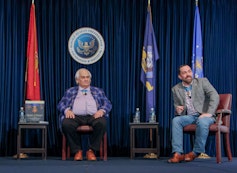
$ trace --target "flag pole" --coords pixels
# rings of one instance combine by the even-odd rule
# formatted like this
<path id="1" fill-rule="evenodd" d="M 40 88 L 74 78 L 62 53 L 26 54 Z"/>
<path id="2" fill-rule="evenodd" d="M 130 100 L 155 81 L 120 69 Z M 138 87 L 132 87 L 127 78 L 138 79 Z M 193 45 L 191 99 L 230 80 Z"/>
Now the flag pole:
<path id="1" fill-rule="evenodd" d="M 152 129 L 150 129 L 150 135 L 149 133 L 150 139 L 150 147 L 153 148 L 153 140 L 152 133 Z M 148 0 L 148 8 L 150 8 L 150 4 L 150 0 Z M 151 155 L 151 153 L 148 153 L 149 158 Z M 152 11 L 150 9 L 148 10 Z M 152 18 L 151 21 L 152 23 Z M 150 13 L 150 15 L 151 15 L 151 14 Z"/>
<path id="2" fill-rule="evenodd" d="M 199 154 L 198 158 L 203 159 L 209 159 L 211 157 L 209 156 L 205 153 L 200 153 L 200 156 Z M 198 0 L 195 0 L 195 3 L 197 9 L 198 7 Z M 196 72 L 195 71 L 195 73 L 196 73 Z"/>
<path id="3" fill-rule="evenodd" d="M 149 134 L 150 138 L 150 147 L 153 148 L 153 140 L 152 133 L 152 129 L 150 129 L 150 136 Z M 150 0 L 148 0 L 148 9 L 149 7 L 150 9 Z M 151 154 L 152 153 L 149 153 L 149 158 Z M 150 10 L 150 12 L 152 11 L 149 9 Z M 151 14 L 149 15 L 152 16 Z M 151 21 L 152 23 L 152 18 Z"/>
<path id="4" fill-rule="evenodd" d="M 150 147 L 153 148 L 153 129 L 150 128 L 149 131 L 149 137 L 150 143 Z M 143 157 L 145 158 L 152 159 L 156 158 L 157 160 L 158 156 L 157 158 L 157 154 L 151 152 L 147 154 Z M 150 23 L 152 26 L 152 17 L 150 4 L 150 0 L 148 0 L 148 5 L 147 10 L 149 11 L 150 15 Z"/>
<path id="5" fill-rule="evenodd" d="M 27 82 L 28 68 L 28 63 L 29 65 L 28 59 L 29 59 L 27 55 L 26 60 L 25 76 L 24 91 L 23 92 L 23 106 L 25 107 L 26 94 Z M 12 157 L 14 158 L 28 158 L 28 155 L 24 153 L 20 153 L 19 155 L 17 154 Z M 32 0 L 32 4 L 34 4 L 34 0 Z M 28 44 L 27 45 L 28 47 Z"/>

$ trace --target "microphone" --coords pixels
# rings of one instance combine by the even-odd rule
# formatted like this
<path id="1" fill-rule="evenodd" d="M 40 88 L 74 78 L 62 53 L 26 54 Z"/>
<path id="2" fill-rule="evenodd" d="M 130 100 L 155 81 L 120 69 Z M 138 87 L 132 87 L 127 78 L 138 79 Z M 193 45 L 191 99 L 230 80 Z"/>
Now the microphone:
<path id="1" fill-rule="evenodd" d="M 191 92 L 189 92 L 188 95 L 189 99 L 191 99 Z"/>
<path id="2" fill-rule="evenodd" d="M 189 99 L 191 99 L 191 91 L 186 91 L 186 93 Z"/>
<path id="3" fill-rule="evenodd" d="M 87 95 L 87 91 L 88 90 L 85 89 L 81 90 L 81 91 L 83 95 Z"/>

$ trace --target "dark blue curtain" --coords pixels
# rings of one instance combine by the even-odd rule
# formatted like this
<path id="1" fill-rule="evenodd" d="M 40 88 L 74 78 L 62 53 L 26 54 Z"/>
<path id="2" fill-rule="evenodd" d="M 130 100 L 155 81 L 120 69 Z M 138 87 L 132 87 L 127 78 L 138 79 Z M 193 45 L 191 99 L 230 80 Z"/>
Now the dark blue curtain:
<path id="1" fill-rule="evenodd" d="M 83 67 L 88 68 L 92 74 L 92 85 L 102 87 L 113 104 L 113 108 L 108 121 L 109 149 L 109 155 L 114 156 L 129 155 L 129 123 L 136 107 L 140 107 L 142 114 L 142 121 L 145 121 L 145 90 L 140 80 L 141 58 L 147 7 L 147 0 L 35 0 L 39 54 L 41 90 L 41 96 L 45 101 L 45 119 L 49 121 L 48 134 L 48 151 L 50 155 L 59 155 L 61 150 L 61 137 L 59 129 L 58 114 L 56 106 L 66 89 L 74 85 L 74 75 L 77 69 Z M 191 57 L 193 28 L 195 5 L 195 0 L 151 0 L 152 15 L 154 31 L 156 35 L 158 49 L 160 57 L 157 63 L 157 112 L 160 134 L 161 156 L 168 156 L 171 151 L 171 139 L 170 128 L 174 110 L 171 93 L 171 87 L 179 81 L 177 77 L 177 68 L 182 64 L 191 64 Z M 0 137 L 0 156 L 12 155 L 16 153 L 16 141 L 18 117 L 18 112 L 24 101 L 24 91 L 27 38 L 31 0 L 1 0 L 0 5 Z M 236 144 L 237 140 L 236 100 L 237 94 L 236 70 L 237 62 L 235 55 L 237 54 L 237 0 L 199 0 L 199 6 L 202 28 L 202 35 L 204 51 L 204 74 L 214 86 L 219 93 L 232 93 L 233 97 L 231 124 L 231 144 L 233 156 L 237 156 Z M 101 33 L 105 41 L 105 53 L 99 61 L 91 65 L 82 65 L 73 60 L 68 51 L 68 40 L 71 34 L 80 27 L 92 27 Z M 213 147 L 214 140 L 209 137 L 207 145 L 207 153 L 214 156 L 215 152 Z M 189 138 L 185 138 L 185 150 L 190 150 Z"/>

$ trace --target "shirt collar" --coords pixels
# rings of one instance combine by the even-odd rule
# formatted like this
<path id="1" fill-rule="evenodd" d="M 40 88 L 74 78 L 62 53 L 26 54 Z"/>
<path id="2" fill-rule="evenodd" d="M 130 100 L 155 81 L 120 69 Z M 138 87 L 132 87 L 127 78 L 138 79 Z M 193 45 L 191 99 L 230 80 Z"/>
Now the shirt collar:
<path id="1" fill-rule="evenodd" d="M 189 86 L 185 86 L 182 81 L 182 85 L 186 92 L 187 91 L 191 91 L 192 89 L 192 88 L 193 80 Z"/>
<path id="2" fill-rule="evenodd" d="M 83 88 L 79 86 L 79 91 L 84 90 L 90 91 L 90 87 L 84 88 Z"/>

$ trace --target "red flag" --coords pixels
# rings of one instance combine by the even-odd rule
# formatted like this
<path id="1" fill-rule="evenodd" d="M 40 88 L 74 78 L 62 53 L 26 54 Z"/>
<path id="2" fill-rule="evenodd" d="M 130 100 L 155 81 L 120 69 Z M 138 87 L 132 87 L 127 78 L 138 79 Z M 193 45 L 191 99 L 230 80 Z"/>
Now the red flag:
<path id="1" fill-rule="evenodd" d="M 27 59 L 26 68 L 27 72 L 26 77 L 26 99 L 33 100 L 40 100 L 40 84 L 39 75 L 38 56 L 38 50 L 37 37 L 36 22 L 35 11 L 35 7 L 34 3 L 32 3 L 30 11 L 29 30 L 28 36 L 27 51 Z"/>

